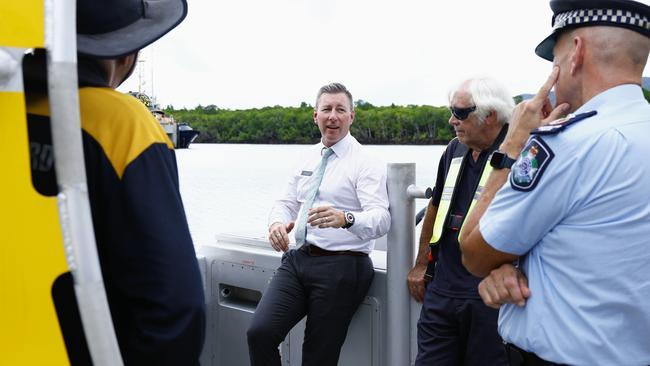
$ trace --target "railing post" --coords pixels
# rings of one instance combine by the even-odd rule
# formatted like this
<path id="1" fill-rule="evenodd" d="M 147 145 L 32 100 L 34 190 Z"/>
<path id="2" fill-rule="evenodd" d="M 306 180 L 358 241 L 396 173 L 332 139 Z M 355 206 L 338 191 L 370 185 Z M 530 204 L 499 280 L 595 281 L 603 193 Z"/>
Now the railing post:
<path id="1" fill-rule="evenodd" d="M 410 299 L 406 279 L 413 260 L 413 246 L 415 231 L 415 207 L 414 200 L 408 197 L 407 188 L 415 183 L 415 163 L 390 163 L 388 166 L 387 181 L 391 218 L 391 227 L 388 233 L 387 244 L 387 317 L 387 356 L 386 365 L 410 365 Z"/>
<path id="2" fill-rule="evenodd" d="M 431 188 L 422 188 L 415 186 L 415 163 L 389 163 L 387 170 L 387 187 L 389 199 L 391 218 L 391 225 L 387 239 L 387 333 L 387 359 L 385 365 L 411 365 L 411 329 L 416 326 L 411 320 L 411 308 L 412 302 L 407 286 L 407 276 L 413 264 L 415 236 L 415 198 L 430 198 L 432 194 Z"/>

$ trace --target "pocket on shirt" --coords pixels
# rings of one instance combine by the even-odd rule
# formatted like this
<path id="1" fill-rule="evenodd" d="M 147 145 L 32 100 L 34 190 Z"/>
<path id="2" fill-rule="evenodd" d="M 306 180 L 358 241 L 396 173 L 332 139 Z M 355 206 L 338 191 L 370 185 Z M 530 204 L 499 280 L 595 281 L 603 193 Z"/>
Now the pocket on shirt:
<path id="1" fill-rule="evenodd" d="M 306 195 L 311 181 L 311 177 L 309 176 L 305 176 L 299 175 L 297 178 L 296 188 L 297 200 L 302 203 L 306 201 Z"/>

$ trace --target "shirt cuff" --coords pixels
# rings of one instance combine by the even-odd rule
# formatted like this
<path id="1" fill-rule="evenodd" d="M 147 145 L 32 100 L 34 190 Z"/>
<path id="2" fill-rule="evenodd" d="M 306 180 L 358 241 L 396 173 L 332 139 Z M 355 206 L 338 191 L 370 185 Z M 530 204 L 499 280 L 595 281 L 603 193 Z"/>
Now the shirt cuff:
<path id="1" fill-rule="evenodd" d="M 389 218 L 382 217 L 380 210 L 368 210 L 370 211 L 356 212 L 351 211 L 355 216 L 355 223 L 350 228 L 346 229 L 362 240 L 369 240 L 376 239 L 386 234 L 390 225 L 390 217 L 388 213 L 385 215 Z"/>

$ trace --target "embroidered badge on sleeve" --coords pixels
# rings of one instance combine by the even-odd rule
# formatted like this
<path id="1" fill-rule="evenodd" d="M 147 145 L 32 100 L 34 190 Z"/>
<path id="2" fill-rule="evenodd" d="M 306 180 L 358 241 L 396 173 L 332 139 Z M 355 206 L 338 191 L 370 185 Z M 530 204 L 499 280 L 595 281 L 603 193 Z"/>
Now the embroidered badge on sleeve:
<path id="1" fill-rule="evenodd" d="M 533 136 L 522 151 L 520 156 L 513 166 L 510 177 L 510 182 L 513 189 L 520 191 L 530 191 L 534 189 L 541 177 L 544 171 L 555 155 L 542 139 L 536 136 Z"/>

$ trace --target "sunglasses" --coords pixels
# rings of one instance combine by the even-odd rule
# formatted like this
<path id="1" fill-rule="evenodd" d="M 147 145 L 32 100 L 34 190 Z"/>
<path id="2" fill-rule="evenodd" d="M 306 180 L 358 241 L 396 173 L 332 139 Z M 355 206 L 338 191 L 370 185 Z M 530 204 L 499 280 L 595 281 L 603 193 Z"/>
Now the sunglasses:
<path id="1" fill-rule="evenodd" d="M 457 119 L 463 121 L 469 117 L 469 115 L 477 109 L 477 107 L 475 106 L 464 108 L 459 108 L 452 106 L 449 107 L 449 108 L 453 116 Z"/>

